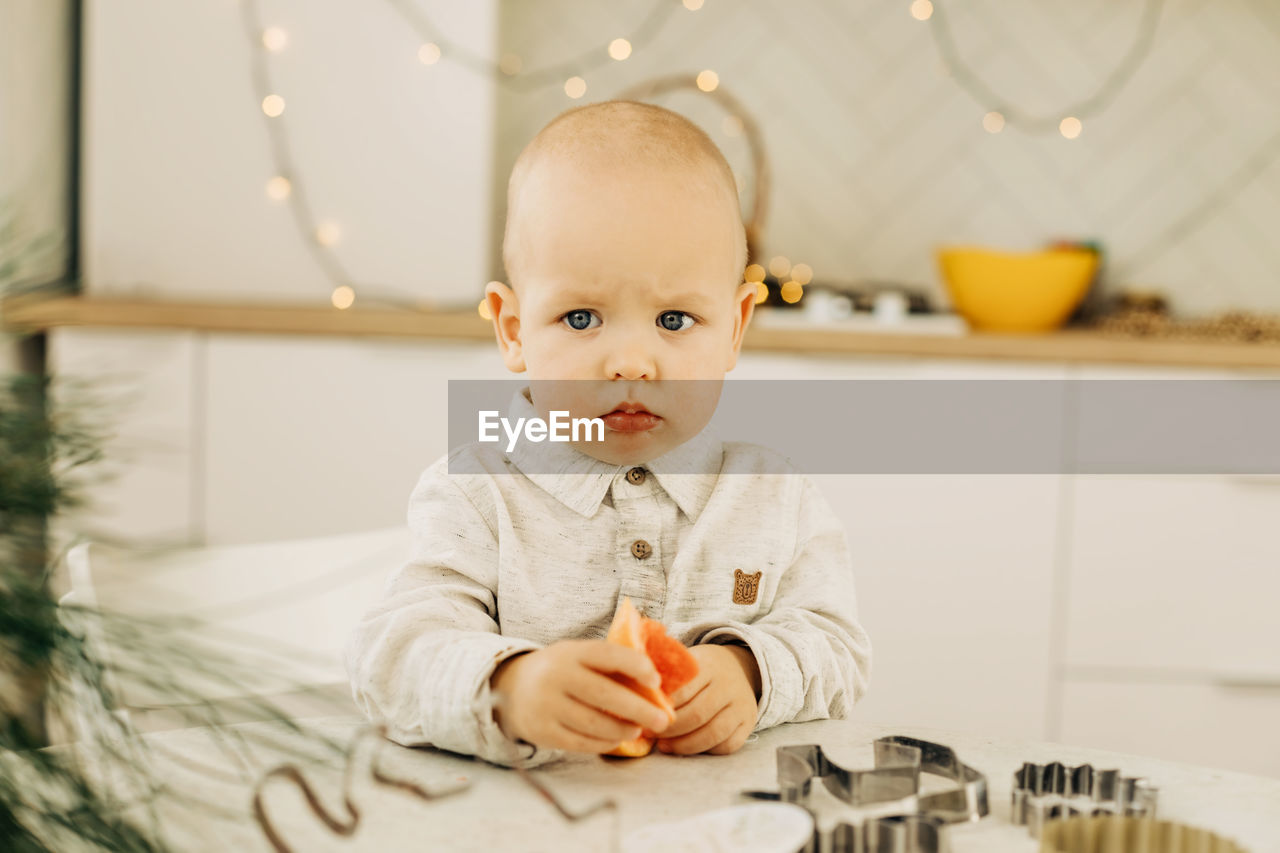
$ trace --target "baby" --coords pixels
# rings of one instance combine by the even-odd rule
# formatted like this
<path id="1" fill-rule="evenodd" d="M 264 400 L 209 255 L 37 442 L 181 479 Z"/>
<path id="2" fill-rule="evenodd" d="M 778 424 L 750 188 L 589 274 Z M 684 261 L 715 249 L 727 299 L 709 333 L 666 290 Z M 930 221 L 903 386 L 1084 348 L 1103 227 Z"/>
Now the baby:
<path id="1" fill-rule="evenodd" d="M 542 444 L 471 444 L 456 449 L 424 471 L 411 495 L 408 516 L 415 540 L 413 556 L 390 578 L 382 600 L 366 614 L 348 643 L 347 660 L 356 702 L 401 744 L 435 746 L 503 764 L 539 764 L 570 752 L 605 753 L 648 728 L 669 754 L 732 753 L 755 731 L 786 722 L 846 716 L 867 687 L 871 646 L 856 617 L 852 570 L 843 528 L 814 485 L 777 454 L 754 445 L 719 441 L 706 426 L 718 397 L 710 392 L 734 366 L 755 303 L 756 285 L 743 282 L 746 244 L 734 177 L 715 143 L 691 122 L 661 107 L 617 100 L 574 108 L 549 123 L 519 156 L 509 183 L 504 259 L 510 286 L 492 282 L 485 291 L 501 355 L 510 371 L 527 374 L 531 383 L 511 402 L 511 420 L 565 410 L 601 418 L 605 426 L 601 440 Z M 699 665 L 698 677 L 672 695 L 675 721 L 609 676 L 617 673 L 656 686 L 660 678 L 646 654 L 602 639 L 623 595 L 689 647 Z"/>

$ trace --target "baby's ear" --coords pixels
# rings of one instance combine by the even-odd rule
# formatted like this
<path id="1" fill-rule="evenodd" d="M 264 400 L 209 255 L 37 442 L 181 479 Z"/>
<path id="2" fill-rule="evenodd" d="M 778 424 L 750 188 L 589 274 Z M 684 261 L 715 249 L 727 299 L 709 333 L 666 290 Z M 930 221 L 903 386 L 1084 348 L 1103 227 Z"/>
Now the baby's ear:
<path id="1" fill-rule="evenodd" d="M 485 299 L 491 315 L 497 341 L 503 361 L 509 370 L 516 373 L 524 372 L 526 368 L 520 337 L 519 305 L 514 291 L 503 282 L 492 281 L 487 284 L 485 291 Z"/>
<path id="2" fill-rule="evenodd" d="M 726 367 L 726 372 L 735 368 L 745 332 L 753 315 L 758 291 L 758 284 L 750 282 L 745 282 L 739 286 L 735 295 L 734 308 L 734 327 L 728 363 Z"/>

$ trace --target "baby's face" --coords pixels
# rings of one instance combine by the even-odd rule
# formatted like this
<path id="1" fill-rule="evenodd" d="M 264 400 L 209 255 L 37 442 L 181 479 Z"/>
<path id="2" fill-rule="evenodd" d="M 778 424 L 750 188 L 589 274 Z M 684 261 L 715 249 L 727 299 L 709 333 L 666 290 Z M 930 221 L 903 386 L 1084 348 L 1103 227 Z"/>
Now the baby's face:
<path id="1" fill-rule="evenodd" d="M 575 417 L 603 417 L 607 428 L 605 442 L 576 444 L 583 452 L 619 464 L 631 464 L 655 457 L 695 435 L 713 414 L 722 378 L 734 365 L 754 304 L 755 286 L 742 284 L 734 231 L 742 226 L 730 201 L 709 191 L 691 191 L 688 181 L 672 175 L 608 175 L 589 180 L 571 170 L 549 166 L 526 185 L 525 217 L 517 230 L 519 264 L 515 292 L 491 285 L 490 300 L 508 368 L 529 374 L 535 406 L 543 413 L 566 409 Z M 710 380 L 663 383 L 658 380 Z"/>

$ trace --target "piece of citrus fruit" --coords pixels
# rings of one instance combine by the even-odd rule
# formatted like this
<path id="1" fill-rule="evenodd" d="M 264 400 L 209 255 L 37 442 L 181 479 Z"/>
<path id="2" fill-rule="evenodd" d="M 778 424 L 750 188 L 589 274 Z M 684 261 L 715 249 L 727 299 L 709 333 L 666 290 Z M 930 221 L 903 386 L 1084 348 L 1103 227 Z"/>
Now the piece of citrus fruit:
<path id="1" fill-rule="evenodd" d="M 697 676 L 698 669 L 697 661 L 683 644 L 668 635 L 660 622 L 643 617 L 631 603 L 629 597 L 624 597 L 611 624 L 606 641 L 644 651 L 653 663 L 662 679 L 660 687 L 654 689 L 620 673 L 611 676 L 662 710 L 671 723 L 677 715 L 669 696 Z M 606 755 L 637 757 L 649 754 L 657 736 L 644 729 L 638 738 L 622 743 Z"/>

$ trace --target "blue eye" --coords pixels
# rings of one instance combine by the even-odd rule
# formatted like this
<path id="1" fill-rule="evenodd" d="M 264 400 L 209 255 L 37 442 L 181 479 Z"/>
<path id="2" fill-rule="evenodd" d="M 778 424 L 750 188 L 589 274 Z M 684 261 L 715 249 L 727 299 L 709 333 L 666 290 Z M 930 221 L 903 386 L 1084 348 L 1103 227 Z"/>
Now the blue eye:
<path id="1" fill-rule="evenodd" d="M 668 311 L 662 313 L 658 318 L 658 325 L 664 329 L 670 331 L 681 331 L 690 327 L 697 322 L 691 315 L 681 311 Z"/>
<path id="2" fill-rule="evenodd" d="M 577 309 L 567 313 L 560 319 L 572 329 L 579 331 L 592 328 L 600 323 L 599 318 L 591 311 L 584 309 Z"/>

